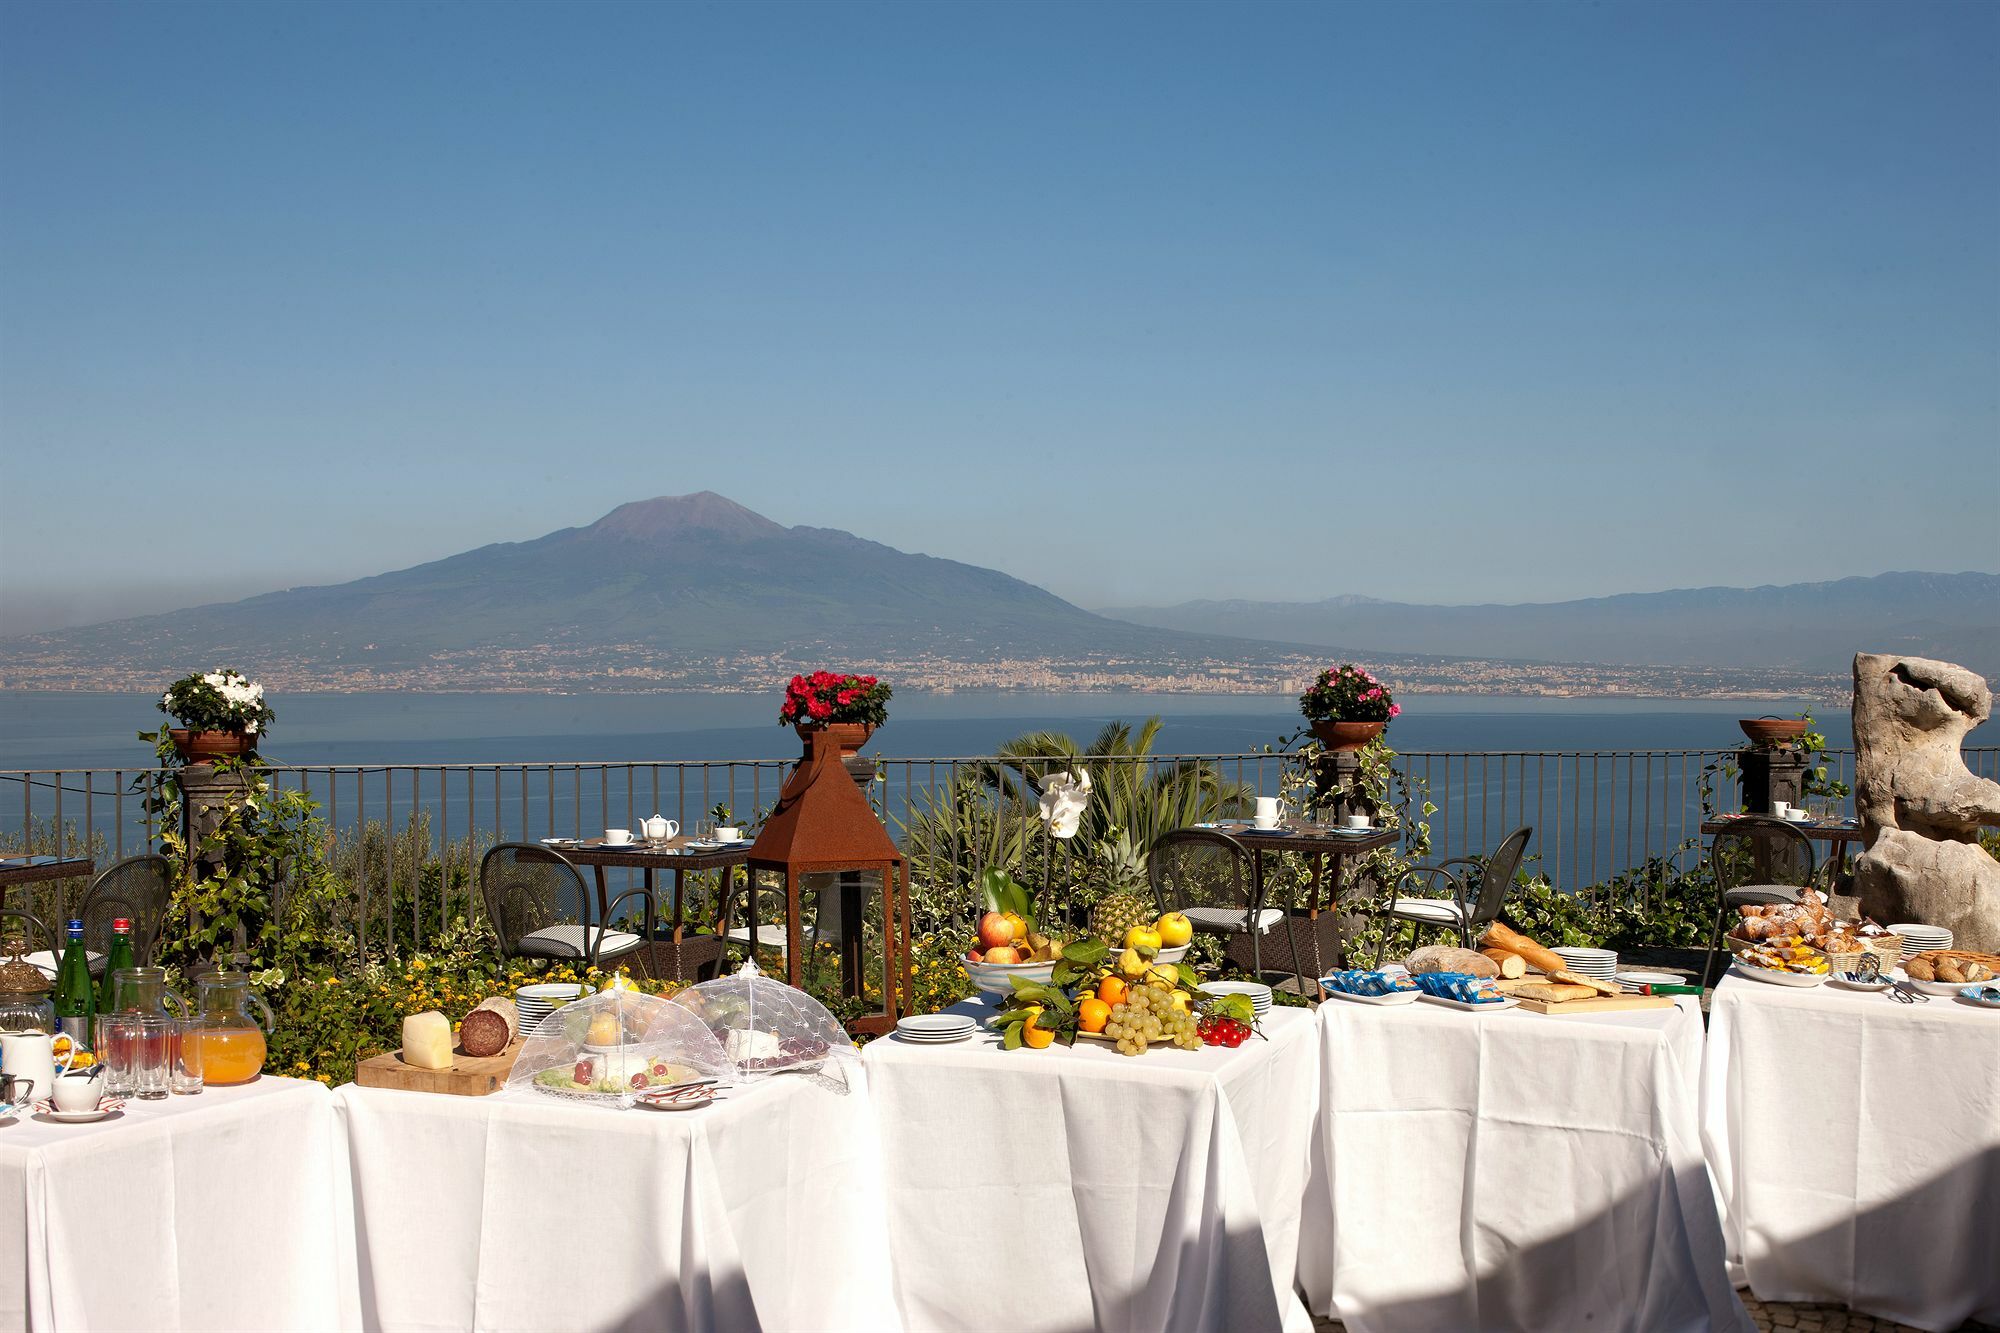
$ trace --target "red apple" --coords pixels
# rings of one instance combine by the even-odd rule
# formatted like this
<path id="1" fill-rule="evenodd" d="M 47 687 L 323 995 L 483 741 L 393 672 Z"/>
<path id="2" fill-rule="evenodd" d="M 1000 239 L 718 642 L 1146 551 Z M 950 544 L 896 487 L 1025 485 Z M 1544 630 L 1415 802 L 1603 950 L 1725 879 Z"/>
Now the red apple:
<path id="1" fill-rule="evenodd" d="M 1022 960 L 1020 951 L 1008 945 L 1000 945 L 986 950 L 983 961 L 989 964 L 1019 964 Z"/>
<path id="2" fill-rule="evenodd" d="M 986 950 L 1011 944 L 1014 940 L 1012 924 L 1006 916 L 998 912 L 988 912 L 982 916 L 978 924 L 977 931 L 979 945 Z"/>
<path id="3" fill-rule="evenodd" d="M 982 961 L 982 954 L 979 949 L 975 948 L 967 951 L 966 958 L 971 962 L 977 963 Z"/>

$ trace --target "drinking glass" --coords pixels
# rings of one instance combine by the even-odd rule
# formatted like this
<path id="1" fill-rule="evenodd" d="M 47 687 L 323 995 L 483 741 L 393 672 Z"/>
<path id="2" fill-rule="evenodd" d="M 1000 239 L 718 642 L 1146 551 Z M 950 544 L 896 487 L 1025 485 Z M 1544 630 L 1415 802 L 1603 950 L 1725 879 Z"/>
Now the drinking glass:
<path id="1" fill-rule="evenodd" d="M 134 1092 L 134 1066 L 138 1036 L 137 1024 L 140 1016 L 135 1011 L 102 1015 L 97 1018 L 96 1056 L 105 1069 L 104 1094 L 106 1098 L 128 1096 Z"/>
<path id="2" fill-rule="evenodd" d="M 202 1048 L 202 1023 L 198 1020 L 181 1020 L 176 1023 L 172 1062 L 169 1079 L 170 1093 L 189 1095 L 202 1093 L 204 1086 Z"/>
<path id="3" fill-rule="evenodd" d="M 178 1021 L 163 1014 L 138 1014 L 133 1019 L 134 1031 L 128 1046 L 133 1053 L 131 1063 L 133 1092 L 142 1100 L 159 1100 L 168 1097 L 170 1066 Z"/>
<path id="4" fill-rule="evenodd" d="M 717 822 L 712 818 L 702 818 L 696 822 L 696 839 L 703 841 L 714 841 Z"/>

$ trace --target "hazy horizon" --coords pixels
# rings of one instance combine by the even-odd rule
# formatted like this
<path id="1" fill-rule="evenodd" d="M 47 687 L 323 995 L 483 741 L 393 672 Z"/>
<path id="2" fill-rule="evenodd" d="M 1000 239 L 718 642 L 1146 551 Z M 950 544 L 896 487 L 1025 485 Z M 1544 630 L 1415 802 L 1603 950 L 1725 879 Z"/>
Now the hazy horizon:
<path id="1" fill-rule="evenodd" d="M 1993 460 L 2000 450 L 2000 5 L 1483 3 L 695 6 L 234 3 L 0 7 L 0 635 L 73 625 L 363 577 L 592 521 L 626 500 L 714 489 L 783 524 L 838 527 L 896 547 L 1005 571 L 1085 607 L 1362 596 L 1432 605 L 1539 602 L 1674 588 L 1779 586 L 1885 572 L 1990 570 Z"/>

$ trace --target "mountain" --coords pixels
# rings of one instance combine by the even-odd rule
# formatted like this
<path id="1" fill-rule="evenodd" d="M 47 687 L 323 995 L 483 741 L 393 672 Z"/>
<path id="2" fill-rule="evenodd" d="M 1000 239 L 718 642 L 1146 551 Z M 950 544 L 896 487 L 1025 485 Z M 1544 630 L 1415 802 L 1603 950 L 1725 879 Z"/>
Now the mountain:
<path id="1" fill-rule="evenodd" d="M 1314 602 L 1197 601 L 1170 607 L 1105 608 L 1101 614 L 1136 624 L 1205 634 L 1242 636 L 1335 647 L 1354 654 L 1428 654 L 1540 661 L 1845 672 L 1857 650 L 1913 653 L 1955 661 L 2000 680 L 2000 574 L 1902 572 L 1836 581 L 1743 589 L 1715 587 L 1519 605 L 1418 605 L 1347 595 Z"/>
<path id="2" fill-rule="evenodd" d="M 980 662 L 1005 657 L 1121 657 L 1161 663 L 1214 654 L 1259 656 L 1258 648 L 1108 620 L 998 571 L 902 551 L 834 529 L 783 526 L 715 493 L 703 493 L 626 503 L 587 527 L 564 529 L 530 541 L 494 544 L 414 567 L 333 586 L 296 588 L 232 602 L 8 640 L 0 662 L 90 662 L 140 671 L 179 670 L 188 662 L 230 662 L 255 671 L 300 664 L 406 677 L 441 661 L 547 662 L 552 684 L 564 669 L 590 674 L 651 669 L 659 663 L 802 653 L 829 661 L 931 656 Z"/>

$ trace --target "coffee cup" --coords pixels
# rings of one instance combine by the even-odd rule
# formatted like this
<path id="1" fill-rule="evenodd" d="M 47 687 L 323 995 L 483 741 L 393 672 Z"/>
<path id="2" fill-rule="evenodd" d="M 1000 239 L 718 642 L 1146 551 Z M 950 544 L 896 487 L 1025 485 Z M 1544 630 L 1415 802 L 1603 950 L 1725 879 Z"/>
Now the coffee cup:
<path id="1" fill-rule="evenodd" d="M 604 834 L 604 842 L 608 845 L 618 846 L 627 845 L 632 842 L 632 835 L 630 829 L 620 828 L 607 828 Z"/>
<path id="2" fill-rule="evenodd" d="M 1343 817 L 1342 823 L 1344 827 L 1351 829 L 1368 829 L 1371 825 L 1370 816 L 1349 814 Z"/>
<path id="3" fill-rule="evenodd" d="M 1773 817 L 1783 820 L 1793 819 L 1793 808 L 1788 803 L 1780 801 L 1772 801 Z"/>
<path id="4" fill-rule="evenodd" d="M 103 1066 L 92 1066 L 88 1068 L 74 1068 L 55 1079 L 52 1097 L 56 1110 L 65 1113 L 87 1112 L 96 1110 L 102 1100 L 103 1090 Z"/>
<path id="5" fill-rule="evenodd" d="M 742 832 L 739 826 L 717 826 L 714 831 L 714 836 L 718 842 L 733 842 L 741 840 Z"/>
<path id="6" fill-rule="evenodd" d="M 1282 804 L 1279 798 L 1259 796 L 1255 799 L 1253 823 L 1256 828 L 1263 829 L 1275 828 L 1279 823 L 1282 812 Z"/>

